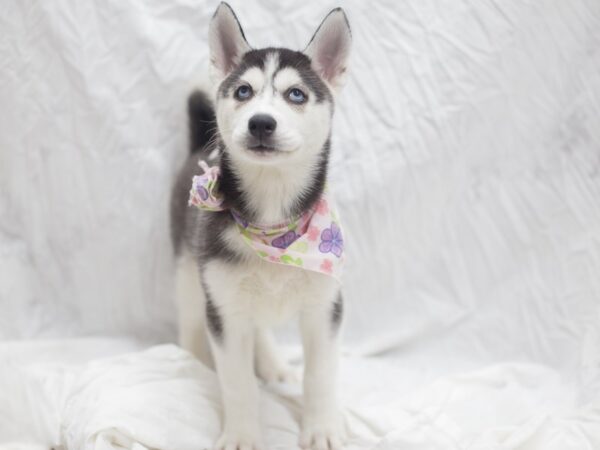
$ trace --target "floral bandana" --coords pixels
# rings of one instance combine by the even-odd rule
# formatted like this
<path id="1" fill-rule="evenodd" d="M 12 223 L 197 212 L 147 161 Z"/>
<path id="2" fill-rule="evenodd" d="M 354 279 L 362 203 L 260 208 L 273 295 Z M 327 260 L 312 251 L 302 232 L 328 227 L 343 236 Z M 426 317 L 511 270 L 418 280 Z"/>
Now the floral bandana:
<path id="1" fill-rule="evenodd" d="M 269 225 L 261 225 L 250 223 L 242 219 L 234 210 L 229 210 L 244 241 L 261 259 L 274 263 L 294 266 L 307 270 L 319 272 L 340 279 L 344 256 L 344 243 L 341 229 L 331 201 L 324 193 L 313 207 L 298 217 L 284 223 Z M 219 167 L 208 167 L 205 161 L 199 161 L 199 165 L 204 171 L 204 175 L 194 176 L 190 193 L 189 204 L 208 211 L 223 211 L 227 209 L 223 204 L 224 200 L 218 189 Z"/>

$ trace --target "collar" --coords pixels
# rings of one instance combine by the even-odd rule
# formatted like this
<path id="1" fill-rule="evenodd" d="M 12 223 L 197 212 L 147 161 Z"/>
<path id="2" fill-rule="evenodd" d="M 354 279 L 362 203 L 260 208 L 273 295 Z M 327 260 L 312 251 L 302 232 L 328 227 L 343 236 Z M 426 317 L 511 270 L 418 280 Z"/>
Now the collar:
<path id="1" fill-rule="evenodd" d="M 325 191 L 313 206 L 299 216 L 277 224 L 257 224 L 246 221 L 235 211 L 225 206 L 223 195 L 218 190 L 220 171 L 218 166 L 209 167 L 202 159 L 199 164 L 205 173 L 193 177 L 188 204 L 207 211 L 229 211 L 244 242 L 262 259 L 271 263 L 281 264 L 322 273 L 340 280 L 344 257 L 344 244 L 341 227 L 331 199 Z"/>

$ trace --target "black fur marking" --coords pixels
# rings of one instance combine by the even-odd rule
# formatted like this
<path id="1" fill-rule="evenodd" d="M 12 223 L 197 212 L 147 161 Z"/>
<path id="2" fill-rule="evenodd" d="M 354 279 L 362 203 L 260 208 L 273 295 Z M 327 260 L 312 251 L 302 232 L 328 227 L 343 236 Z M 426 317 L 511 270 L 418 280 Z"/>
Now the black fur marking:
<path id="1" fill-rule="evenodd" d="M 313 70 L 310 58 L 302 52 L 293 51 L 286 48 L 279 48 L 277 49 L 268 49 L 266 50 L 276 51 L 279 56 L 279 67 L 277 71 L 289 67 L 296 70 L 302 79 L 302 81 L 315 95 L 318 104 L 325 100 L 333 103 L 333 97 L 330 90 L 317 73 Z"/>
<path id="2" fill-rule="evenodd" d="M 256 215 L 254 211 L 252 211 L 246 201 L 245 201 L 243 192 L 241 188 L 241 183 L 234 169 L 227 152 L 222 150 L 221 154 L 220 169 L 220 181 L 219 188 L 224 198 L 226 205 L 236 211 L 246 220 L 250 221 L 254 220 Z M 224 149 L 224 145 L 222 145 L 220 149 Z"/>
<path id="3" fill-rule="evenodd" d="M 171 197 L 171 235 L 174 251 L 177 256 L 180 252 L 184 242 L 191 248 L 198 261 L 200 266 L 213 259 L 217 258 L 232 261 L 239 260 L 239 255 L 230 249 L 225 243 L 222 237 L 222 232 L 229 226 L 233 225 L 234 221 L 229 212 L 204 212 L 188 206 L 189 193 L 193 176 L 203 173 L 198 164 L 199 157 L 211 163 L 208 157 L 215 147 L 217 134 L 216 125 L 214 129 L 206 127 L 207 122 L 214 120 L 215 114 L 211 104 L 206 95 L 200 92 L 193 92 L 188 100 L 188 107 L 190 127 L 190 145 L 192 152 L 178 176 Z"/>
<path id="4" fill-rule="evenodd" d="M 324 145 L 319 156 L 320 159 L 318 163 L 316 172 L 313 175 L 313 180 L 294 202 L 290 215 L 293 217 L 301 214 L 312 207 L 321 196 L 324 190 L 327 178 L 328 165 L 330 149 L 330 140 L 328 139 Z"/>
<path id="5" fill-rule="evenodd" d="M 201 263 L 214 259 L 219 259 L 234 262 L 240 259 L 239 255 L 230 249 L 227 245 L 222 236 L 222 232 L 228 227 L 232 225 L 234 221 L 229 211 L 224 211 L 220 212 L 208 212 L 206 216 L 206 221 L 203 226 L 202 235 L 203 241 L 201 251 Z"/>
<path id="6" fill-rule="evenodd" d="M 341 323 L 343 316 L 343 299 L 340 293 L 337 300 L 333 305 L 331 315 L 331 319 L 333 331 L 337 332 Z"/>
<path id="7" fill-rule="evenodd" d="M 171 224 L 171 236 L 175 254 L 179 254 L 184 240 L 189 232 L 187 222 L 194 219 L 189 212 L 188 201 L 191 183 L 193 176 L 202 173 L 197 164 L 199 153 L 202 153 L 202 158 L 207 160 L 213 146 L 217 133 L 214 108 L 205 93 L 194 91 L 188 99 L 188 115 L 190 146 L 190 156 L 181 170 L 172 189 L 170 206 Z"/>
<path id="8" fill-rule="evenodd" d="M 222 97 L 228 97 L 231 93 L 232 88 L 238 83 L 241 76 L 252 67 L 256 67 L 262 70 L 264 69 L 266 59 L 269 54 L 274 53 L 278 54 L 279 65 L 275 73 L 280 70 L 289 67 L 296 70 L 304 83 L 314 95 L 317 103 L 325 101 L 333 102 L 333 98 L 329 89 L 322 79 L 312 68 L 311 63 L 311 59 L 304 53 L 283 48 L 274 48 L 270 47 L 257 50 L 251 50 L 243 55 L 241 62 L 233 71 L 222 83 L 219 89 L 219 95 Z"/>
<path id="9" fill-rule="evenodd" d="M 171 236 L 176 256 L 180 253 L 183 244 L 190 249 L 201 267 L 207 262 L 216 258 L 229 261 L 236 261 L 241 258 L 238 254 L 230 249 L 224 241 L 222 234 L 229 226 L 233 226 L 234 221 L 229 212 L 225 211 L 220 212 L 204 211 L 188 206 L 188 200 L 193 176 L 199 174 L 203 171 L 198 166 L 198 155 L 191 155 L 179 175 L 172 193 L 171 204 Z M 208 152 L 209 148 L 203 151 Z"/>
<path id="10" fill-rule="evenodd" d="M 251 68 L 256 67 L 262 70 L 264 69 L 265 59 L 266 55 L 263 50 L 250 50 L 243 55 L 240 63 L 222 83 L 219 88 L 219 95 L 222 97 L 228 97 L 230 94 L 232 89 L 238 82 L 240 78 L 245 72 Z"/>
<path id="11" fill-rule="evenodd" d="M 279 70 L 289 67 L 295 69 L 300 76 L 304 84 L 314 93 L 317 104 L 325 100 L 332 102 L 333 98 L 329 89 L 318 74 L 312 68 L 311 63 L 311 59 L 304 53 L 283 48 L 266 50 L 277 51 L 279 58 Z"/>
<path id="12" fill-rule="evenodd" d="M 207 290 L 204 288 L 206 297 L 205 312 L 207 320 L 207 324 L 209 331 L 213 337 L 217 342 L 222 343 L 224 336 L 223 322 L 221 317 L 218 311 Z"/>
<path id="13" fill-rule="evenodd" d="M 214 109 L 206 94 L 200 91 L 195 91 L 188 97 L 188 118 L 189 124 L 190 154 L 201 150 L 215 137 L 216 131 L 216 122 Z"/>

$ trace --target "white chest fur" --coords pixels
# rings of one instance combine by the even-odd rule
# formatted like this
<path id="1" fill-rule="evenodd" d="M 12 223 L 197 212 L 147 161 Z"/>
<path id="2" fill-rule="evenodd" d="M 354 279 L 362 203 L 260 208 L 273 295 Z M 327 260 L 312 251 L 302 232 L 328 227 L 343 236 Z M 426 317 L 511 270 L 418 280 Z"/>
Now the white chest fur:
<path id="1" fill-rule="evenodd" d="M 338 283 L 332 278 L 323 274 L 302 269 L 264 261 L 255 255 L 254 251 L 244 243 L 235 226 L 232 226 L 223 232 L 227 245 L 237 254 L 243 256 L 241 261 L 229 262 L 222 260 L 213 260 L 206 264 L 204 272 L 204 281 L 217 304 L 224 314 L 246 314 L 253 319 L 258 327 L 270 326 L 287 320 L 300 310 L 324 302 L 332 301 L 338 293 Z"/>

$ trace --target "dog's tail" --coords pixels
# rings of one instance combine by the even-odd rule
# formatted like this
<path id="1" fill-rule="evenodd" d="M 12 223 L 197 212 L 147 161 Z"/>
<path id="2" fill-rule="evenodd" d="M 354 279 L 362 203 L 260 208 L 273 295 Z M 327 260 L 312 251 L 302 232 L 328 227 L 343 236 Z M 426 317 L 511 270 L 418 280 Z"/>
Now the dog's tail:
<path id="1" fill-rule="evenodd" d="M 190 153 L 200 152 L 206 148 L 208 143 L 215 139 L 216 135 L 216 121 L 214 108 L 207 94 L 197 89 L 189 95 L 188 102 L 188 112 L 190 143 Z"/>

